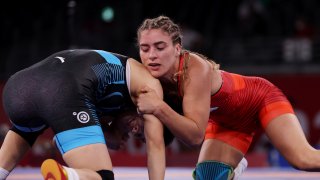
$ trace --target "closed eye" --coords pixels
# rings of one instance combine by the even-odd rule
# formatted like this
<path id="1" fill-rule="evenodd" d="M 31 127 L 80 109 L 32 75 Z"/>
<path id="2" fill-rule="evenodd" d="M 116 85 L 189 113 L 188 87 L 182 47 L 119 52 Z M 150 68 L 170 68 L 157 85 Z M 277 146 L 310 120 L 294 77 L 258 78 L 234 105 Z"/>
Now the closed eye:
<path id="1" fill-rule="evenodd" d="M 151 48 L 147 45 L 141 44 L 140 45 L 139 47 L 141 51 L 146 52 Z"/>

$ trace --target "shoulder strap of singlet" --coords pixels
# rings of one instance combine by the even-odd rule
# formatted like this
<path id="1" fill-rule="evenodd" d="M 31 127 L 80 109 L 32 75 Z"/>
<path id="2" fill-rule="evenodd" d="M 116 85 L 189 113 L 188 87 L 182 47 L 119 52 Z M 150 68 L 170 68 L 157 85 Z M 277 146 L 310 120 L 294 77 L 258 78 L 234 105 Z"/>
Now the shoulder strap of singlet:
<path id="1" fill-rule="evenodd" d="M 188 54 L 189 57 L 189 52 L 185 51 L 187 52 L 183 52 L 180 56 L 179 63 L 179 67 L 178 72 L 179 72 L 177 76 L 177 85 L 178 93 L 179 97 L 182 97 L 182 93 L 180 92 L 182 92 L 181 81 L 181 76 L 183 72 L 183 70 L 185 58 Z"/>

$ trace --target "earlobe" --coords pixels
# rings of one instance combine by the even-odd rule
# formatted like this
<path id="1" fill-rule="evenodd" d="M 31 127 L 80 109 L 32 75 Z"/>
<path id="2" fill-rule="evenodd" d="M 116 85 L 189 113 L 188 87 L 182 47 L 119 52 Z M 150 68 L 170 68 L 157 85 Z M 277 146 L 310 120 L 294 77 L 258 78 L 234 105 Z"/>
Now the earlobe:
<path id="1" fill-rule="evenodd" d="M 139 129 L 139 128 L 136 124 L 132 129 L 132 133 L 138 133 Z"/>
<path id="2" fill-rule="evenodd" d="M 176 50 L 177 54 L 175 55 L 180 56 L 182 47 L 181 46 L 180 44 L 176 44 Z"/>

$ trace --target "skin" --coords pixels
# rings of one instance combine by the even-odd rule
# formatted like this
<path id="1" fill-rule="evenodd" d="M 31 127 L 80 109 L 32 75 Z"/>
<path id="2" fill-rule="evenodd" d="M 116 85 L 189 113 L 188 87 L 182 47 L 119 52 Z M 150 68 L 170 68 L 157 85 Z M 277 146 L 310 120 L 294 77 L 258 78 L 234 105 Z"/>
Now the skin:
<path id="1" fill-rule="evenodd" d="M 147 68 L 153 77 L 158 78 L 161 80 L 171 80 L 172 76 L 176 71 L 179 65 L 176 59 L 178 59 L 180 55 L 181 51 L 181 46 L 177 45 L 173 45 L 169 36 L 164 32 L 160 30 L 156 29 L 157 30 L 143 31 L 142 33 L 143 39 L 140 39 L 140 55 L 142 62 Z M 154 36 L 160 36 L 161 41 L 154 41 Z"/>
<path id="2" fill-rule="evenodd" d="M 156 119 L 158 118 L 151 114 L 143 114 L 142 116 L 144 120 L 144 133 L 146 141 L 147 156 L 148 158 L 147 163 L 148 165 L 149 179 L 154 180 L 163 180 L 165 172 L 165 145 L 163 137 L 163 126 L 160 120 Z M 160 83 L 157 79 L 153 78 L 143 65 L 137 61 L 132 59 L 130 62 L 131 70 L 131 83 L 130 87 L 131 97 L 134 103 L 137 105 L 137 99 L 141 93 L 140 89 L 148 85 L 149 86 L 156 88 L 156 93 L 160 98 L 164 98 L 163 97 L 162 87 Z"/>
<path id="3" fill-rule="evenodd" d="M 140 91 L 144 92 L 139 96 L 138 103 L 138 107 L 140 112 L 153 114 L 160 120 L 180 139 L 188 144 L 194 145 L 201 144 L 209 116 L 210 96 L 218 91 L 222 84 L 221 71 L 215 69 L 205 60 L 195 54 L 191 53 L 189 64 L 187 71 L 187 79 L 182 82 L 182 104 L 184 116 L 181 116 L 168 106 L 161 98 L 157 98 L 156 94 L 151 87 L 145 87 Z M 308 143 L 297 118 L 294 114 L 285 114 L 273 119 L 265 129 L 265 133 L 273 144 L 292 165 L 298 169 L 309 171 L 320 171 L 320 152 L 312 147 Z M 175 90 L 176 82 L 173 80 L 174 74 L 178 72 L 179 62 L 179 56 L 181 52 L 181 44 L 173 44 L 170 35 L 159 29 L 149 29 L 141 31 L 139 40 L 139 50 L 141 61 L 152 75 L 160 80 L 163 86 L 165 94 Z M 198 162 L 202 162 L 206 160 L 214 160 L 226 163 L 235 168 L 244 156 L 242 152 L 221 141 L 213 139 L 208 139 L 203 142 L 199 157 Z"/>
<path id="4" fill-rule="evenodd" d="M 153 91 L 149 86 L 143 88 L 137 103 L 140 111 L 146 113 L 152 113 L 172 130 L 176 137 L 188 144 L 194 146 L 200 145 L 202 141 L 209 116 L 210 99 L 208 98 L 212 92 L 210 90 L 212 77 L 206 75 L 212 70 L 210 66 L 207 62 L 198 60 L 200 57 L 192 54 L 192 59 L 189 65 L 194 67 L 188 72 L 191 77 L 198 77 L 196 78 L 191 78 L 183 84 L 184 88 L 182 100 L 184 116 L 178 114 L 162 100 L 153 96 L 155 95 Z M 155 30 L 147 30 L 142 32 L 139 42 L 140 50 L 140 55 L 142 62 L 153 76 L 159 79 L 164 87 L 168 86 L 175 87 L 176 83 L 173 79 L 174 74 L 176 73 L 179 66 L 179 56 L 181 52 L 181 46 L 178 44 L 173 44 L 168 34 L 159 30 Z M 175 122 L 179 122 L 184 121 L 177 127 Z M 184 130 L 188 128 L 188 132 Z M 201 89 L 197 87 L 203 87 Z M 151 98 L 155 98 L 152 101 Z M 173 118 L 176 121 L 172 121 Z"/>

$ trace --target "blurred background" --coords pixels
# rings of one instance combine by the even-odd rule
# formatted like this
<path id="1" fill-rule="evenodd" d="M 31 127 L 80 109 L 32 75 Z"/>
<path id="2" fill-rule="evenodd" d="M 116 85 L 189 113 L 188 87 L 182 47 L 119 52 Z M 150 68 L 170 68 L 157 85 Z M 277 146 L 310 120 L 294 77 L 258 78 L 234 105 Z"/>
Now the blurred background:
<path id="1" fill-rule="evenodd" d="M 152 18 L 162 14 L 170 17 L 183 28 L 183 44 L 185 48 L 202 53 L 218 62 L 224 70 L 249 75 L 257 75 L 268 79 L 282 89 L 294 106 L 308 140 L 315 147 L 320 146 L 320 1 L 314 0 L 224 0 L 196 1 L 192 0 L 176 1 L 119 0 L 115 1 L 107 0 L 66 0 L 46 1 L 35 0 L 31 1 L 10 1 L 1 6 L 0 17 L 0 94 L 6 81 L 10 75 L 43 59 L 54 52 L 66 49 L 82 48 L 101 49 L 127 55 L 138 59 L 138 50 L 136 46 L 136 30 L 145 18 Z M 289 166 L 272 146 L 259 129 L 247 156 L 250 167 Z M 130 138 L 125 150 L 117 151 L 111 151 L 114 166 L 146 166 L 146 161 L 144 144 Z M 20 166 L 39 166 L 43 160 L 50 157 L 61 158 L 51 141 L 52 133 L 48 130 L 37 142 L 30 153 L 21 162 Z M 168 149 L 168 166 L 194 166 L 197 160 L 199 149 L 193 149 L 175 140 Z M 5 134 L 10 126 L 8 118 L 0 105 L 0 141 L 2 142 Z"/>

